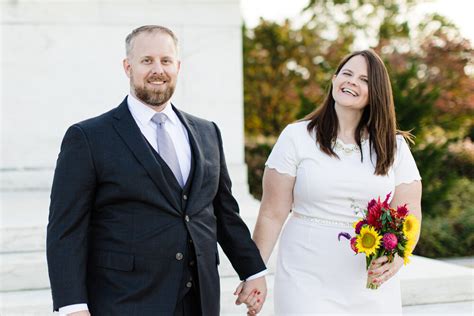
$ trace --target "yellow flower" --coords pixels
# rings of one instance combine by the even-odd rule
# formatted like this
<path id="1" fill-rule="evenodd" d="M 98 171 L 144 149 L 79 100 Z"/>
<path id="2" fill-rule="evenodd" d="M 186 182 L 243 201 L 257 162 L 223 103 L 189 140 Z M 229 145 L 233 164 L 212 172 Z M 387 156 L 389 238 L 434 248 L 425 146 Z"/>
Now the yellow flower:
<path id="1" fill-rule="evenodd" d="M 368 256 L 374 253 L 380 247 L 381 243 L 382 236 L 380 236 L 376 230 L 371 226 L 365 225 L 367 226 L 362 227 L 360 233 L 357 237 L 357 248 L 359 252 L 364 252 Z"/>
<path id="2" fill-rule="evenodd" d="M 404 261 L 404 265 L 408 265 L 406 264 L 410 263 L 410 261 L 409 256 L 411 256 L 411 252 L 409 255 L 407 252 L 405 252 L 405 255 L 403 259 Z"/>
<path id="3" fill-rule="evenodd" d="M 412 238 L 408 238 L 405 246 L 404 257 L 403 256 L 404 261 L 404 265 L 406 265 L 410 262 L 409 258 L 412 254 L 414 246 L 414 237 Z"/>
<path id="4" fill-rule="evenodd" d="M 409 239 L 413 239 L 418 233 L 420 229 L 420 224 L 418 220 L 414 215 L 410 214 L 405 218 L 403 226 L 403 232 L 405 236 Z"/>

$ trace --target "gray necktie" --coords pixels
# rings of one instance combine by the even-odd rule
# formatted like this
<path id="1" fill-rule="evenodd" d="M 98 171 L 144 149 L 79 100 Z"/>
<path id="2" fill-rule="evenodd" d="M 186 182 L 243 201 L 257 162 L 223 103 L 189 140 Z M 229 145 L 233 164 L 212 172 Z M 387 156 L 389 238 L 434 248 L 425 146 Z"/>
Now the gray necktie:
<path id="1" fill-rule="evenodd" d="M 165 113 L 157 113 L 153 116 L 152 121 L 157 124 L 157 138 L 158 152 L 161 157 L 166 163 L 172 171 L 174 175 L 181 187 L 183 187 L 184 183 L 180 168 L 178 159 L 174 145 L 172 140 L 165 128 L 165 124 L 168 118 Z"/>

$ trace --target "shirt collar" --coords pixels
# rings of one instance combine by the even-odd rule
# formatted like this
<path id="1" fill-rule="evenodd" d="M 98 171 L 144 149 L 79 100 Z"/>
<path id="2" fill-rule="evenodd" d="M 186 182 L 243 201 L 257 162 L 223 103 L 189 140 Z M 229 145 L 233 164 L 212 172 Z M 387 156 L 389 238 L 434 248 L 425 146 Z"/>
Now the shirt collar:
<path id="1" fill-rule="evenodd" d="M 157 112 L 146 105 L 135 97 L 133 95 L 129 94 L 127 98 L 127 101 L 129 109 L 132 114 L 141 124 L 146 125 L 150 122 L 153 117 Z M 167 101 L 165 108 L 160 112 L 164 113 L 172 124 L 178 124 L 179 119 L 172 107 L 170 101 Z"/>

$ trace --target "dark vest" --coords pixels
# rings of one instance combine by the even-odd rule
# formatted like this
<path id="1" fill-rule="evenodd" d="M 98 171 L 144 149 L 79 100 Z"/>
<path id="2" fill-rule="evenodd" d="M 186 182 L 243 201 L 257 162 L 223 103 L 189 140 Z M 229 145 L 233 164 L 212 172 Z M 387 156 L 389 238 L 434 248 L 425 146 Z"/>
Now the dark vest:
<path id="1" fill-rule="evenodd" d="M 198 295 L 199 288 L 198 285 L 198 277 L 196 265 L 196 257 L 193 245 L 193 242 L 188 232 L 188 246 L 185 253 L 183 254 L 186 265 L 184 265 L 183 276 L 180 286 L 180 294 L 178 298 L 178 304 L 192 289 Z M 193 175 L 195 167 L 195 163 L 192 154 L 191 157 L 191 166 L 190 173 L 185 185 L 182 189 L 173 173 L 166 163 L 151 145 L 146 141 L 157 161 L 162 167 L 162 169 L 167 179 L 169 180 L 167 184 L 171 189 L 172 194 L 175 194 L 175 198 L 182 201 L 182 207 L 181 211 L 185 217 L 187 215 L 185 214 L 187 198 L 192 182 Z"/>

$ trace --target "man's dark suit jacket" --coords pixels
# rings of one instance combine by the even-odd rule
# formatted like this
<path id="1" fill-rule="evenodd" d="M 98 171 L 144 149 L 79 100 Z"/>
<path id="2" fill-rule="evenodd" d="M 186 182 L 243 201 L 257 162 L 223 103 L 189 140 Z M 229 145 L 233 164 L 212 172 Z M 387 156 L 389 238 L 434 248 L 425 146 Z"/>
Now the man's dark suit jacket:
<path id="1" fill-rule="evenodd" d="M 215 124 L 174 109 L 187 130 L 192 151 L 193 169 L 188 181 L 192 181 L 188 195 L 183 194 L 176 181 L 169 177 L 168 167 L 154 155 L 130 113 L 126 99 L 118 107 L 102 115 L 71 126 L 65 134 L 58 159 L 53 182 L 47 238 L 47 254 L 54 308 L 80 303 L 87 303 L 93 315 L 172 315 L 176 305 L 185 262 L 180 256 L 186 249 L 189 236 L 193 240 L 197 263 L 202 315 L 219 315 L 220 288 L 217 267 L 219 263 L 217 245 L 218 241 L 241 279 L 264 270 L 265 266 L 246 226 L 238 214 L 238 206 L 231 193 L 231 183 L 225 161 L 220 131 Z"/>

